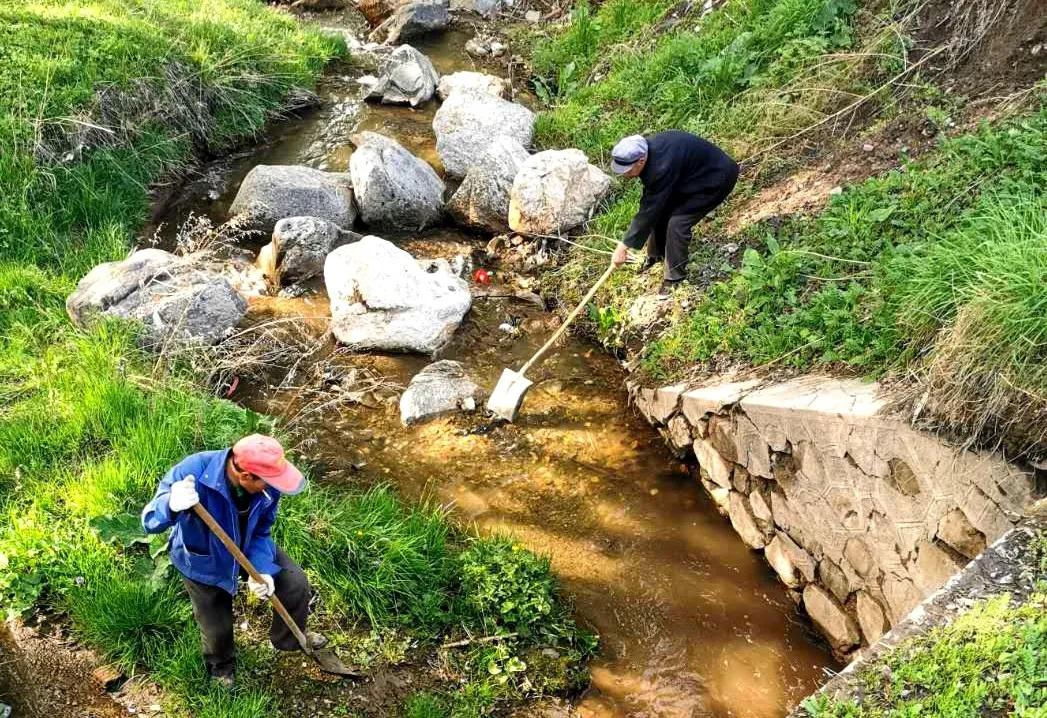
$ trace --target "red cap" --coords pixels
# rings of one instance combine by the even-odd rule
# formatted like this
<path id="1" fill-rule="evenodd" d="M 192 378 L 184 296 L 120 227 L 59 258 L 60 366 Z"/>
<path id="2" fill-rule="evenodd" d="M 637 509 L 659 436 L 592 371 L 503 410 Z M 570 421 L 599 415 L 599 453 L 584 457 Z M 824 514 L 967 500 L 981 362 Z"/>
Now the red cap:
<path id="1" fill-rule="evenodd" d="M 305 488 L 306 483 L 301 472 L 286 460 L 283 447 L 275 438 L 259 434 L 253 434 L 238 440 L 232 449 L 233 457 L 240 468 L 256 476 L 283 494 L 290 495 L 297 494 Z"/>

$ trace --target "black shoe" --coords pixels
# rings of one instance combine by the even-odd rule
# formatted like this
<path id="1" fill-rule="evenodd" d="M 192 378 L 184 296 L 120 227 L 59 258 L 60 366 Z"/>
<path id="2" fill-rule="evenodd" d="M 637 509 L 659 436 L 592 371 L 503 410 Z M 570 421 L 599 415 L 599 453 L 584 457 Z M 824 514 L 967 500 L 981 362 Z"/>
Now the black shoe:
<path id="1" fill-rule="evenodd" d="M 644 273 L 657 266 L 661 265 L 663 262 L 663 257 L 655 257 L 648 255 L 638 269 L 638 273 Z"/>
<path id="2" fill-rule="evenodd" d="M 675 289 L 682 284 L 685 280 L 679 279 L 681 280 L 663 280 L 660 287 L 658 294 L 663 297 L 667 297 L 671 295 Z"/>

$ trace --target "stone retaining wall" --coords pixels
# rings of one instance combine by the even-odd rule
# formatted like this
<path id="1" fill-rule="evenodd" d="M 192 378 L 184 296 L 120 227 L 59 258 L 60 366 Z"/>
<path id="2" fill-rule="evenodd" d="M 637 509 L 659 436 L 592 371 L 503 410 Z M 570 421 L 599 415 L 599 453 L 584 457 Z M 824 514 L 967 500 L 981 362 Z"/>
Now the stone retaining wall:
<path id="1" fill-rule="evenodd" d="M 957 449 L 886 414 L 874 383 L 810 376 L 772 385 L 751 381 L 728 381 L 691 388 L 682 385 L 651 389 L 629 385 L 634 403 L 682 458 L 693 454 L 700 466 L 701 483 L 747 545 L 764 552 L 766 559 L 842 658 L 877 640 L 989 544 L 1011 529 L 1033 501 L 1033 475 L 993 454 Z"/>

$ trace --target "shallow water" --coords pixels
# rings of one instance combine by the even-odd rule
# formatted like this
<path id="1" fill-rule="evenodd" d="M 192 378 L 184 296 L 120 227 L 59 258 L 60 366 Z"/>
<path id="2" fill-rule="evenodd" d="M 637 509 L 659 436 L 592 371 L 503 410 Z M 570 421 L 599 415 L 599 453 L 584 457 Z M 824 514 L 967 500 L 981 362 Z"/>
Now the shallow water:
<path id="1" fill-rule="evenodd" d="M 825 668 L 837 668 L 761 557 L 747 549 L 703 494 L 694 477 L 669 455 L 661 438 L 627 405 L 623 372 L 613 358 L 593 346 L 572 337 L 530 374 L 535 383 L 514 426 L 494 426 L 475 416 L 440 419 L 414 428 L 401 427 L 396 403 L 339 404 L 317 411 L 315 397 L 296 389 L 277 390 L 243 386 L 233 398 L 291 421 L 298 435 L 308 437 L 300 449 L 327 468 L 328 480 L 391 481 L 410 497 L 428 496 L 452 505 L 456 516 L 484 531 L 509 531 L 532 550 L 549 554 L 581 621 L 601 634 L 601 653 L 592 665 L 593 684 L 577 704 L 582 716 L 780 716 L 818 686 Z M 329 107 L 349 102 L 358 92 L 349 78 L 326 83 L 326 107 L 281 128 L 263 147 L 215 167 L 218 184 L 190 185 L 164 218 L 174 226 L 191 210 L 221 220 L 240 179 L 253 164 L 295 162 L 343 170 L 351 153 L 348 133 L 363 128 L 390 134 L 438 167 L 430 125 L 435 102 L 420 110 L 369 105 L 334 115 Z M 517 367 L 545 340 L 557 320 L 534 306 L 508 298 L 480 297 L 443 357 L 461 361 L 477 382 L 490 389 L 504 366 Z M 429 362 L 429 358 L 403 355 L 352 355 L 327 344 L 315 356 L 346 373 L 353 369 L 381 379 L 390 394 Z M 321 343 L 329 321 L 326 298 L 320 292 L 298 299 L 261 298 L 252 303 L 253 318 L 294 317 Z M 418 257 L 467 255 L 486 241 L 445 227 L 397 243 Z M 421 45 L 442 72 L 472 67 L 461 48 L 466 36 L 453 33 Z M 340 142 L 325 129 L 339 122 Z M 496 283 L 490 293 L 509 293 Z"/>

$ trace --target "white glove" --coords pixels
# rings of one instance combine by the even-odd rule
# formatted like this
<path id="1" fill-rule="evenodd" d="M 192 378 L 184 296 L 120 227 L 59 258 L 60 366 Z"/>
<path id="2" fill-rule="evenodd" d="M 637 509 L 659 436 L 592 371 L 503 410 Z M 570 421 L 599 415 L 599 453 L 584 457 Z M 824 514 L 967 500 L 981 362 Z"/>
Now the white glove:
<path id="1" fill-rule="evenodd" d="M 247 582 L 248 588 L 254 595 L 260 599 L 265 599 L 274 593 L 275 589 L 274 580 L 272 576 L 267 574 L 259 574 L 263 582 L 256 582 L 253 578 L 249 577 Z"/>
<path id="2" fill-rule="evenodd" d="M 199 496 L 195 487 L 195 477 L 191 475 L 179 481 L 175 482 L 171 485 L 169 500 L 169 507 L 171 511 L 176 512 L 186 510 L 199 503 Z"/>

